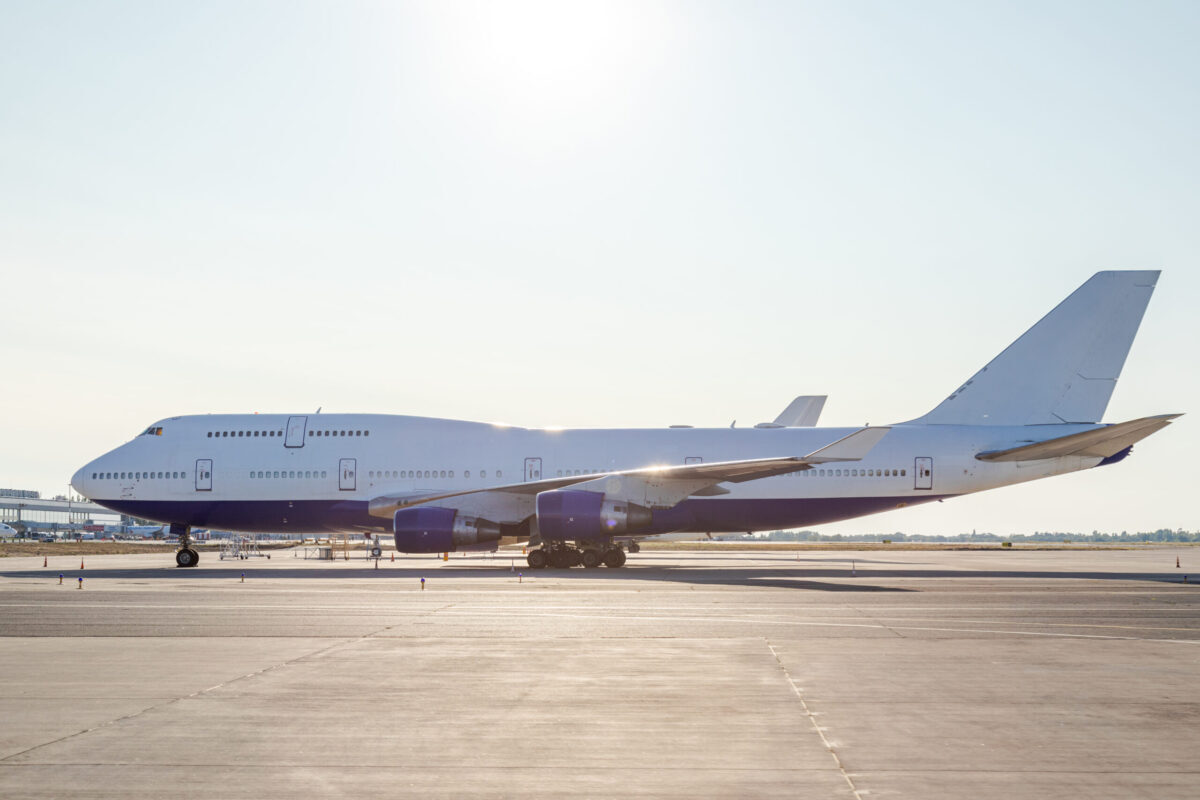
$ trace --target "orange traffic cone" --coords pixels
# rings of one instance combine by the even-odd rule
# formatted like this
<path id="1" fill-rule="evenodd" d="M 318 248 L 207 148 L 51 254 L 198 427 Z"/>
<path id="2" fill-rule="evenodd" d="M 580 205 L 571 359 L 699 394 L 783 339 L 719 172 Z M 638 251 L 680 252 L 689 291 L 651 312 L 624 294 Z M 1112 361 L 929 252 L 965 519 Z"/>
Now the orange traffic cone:
<path id="1" fill-rule="evenodd" d="M 1181 568 L 1179 557 L 1177 555 L 1176 564 L 1176 568 Z"/>
<path id="2" fill-rule="evenodd" d="M 393 564 L 395 559 L 395 555 L 394 551 L 391 555 L 391 561 Z"/>
<path id="3" fill-rule="evenodd" d="M 48 566 L 48 556 L 44 556 L 44 560 L 43 565 L 44 568 Z"/>

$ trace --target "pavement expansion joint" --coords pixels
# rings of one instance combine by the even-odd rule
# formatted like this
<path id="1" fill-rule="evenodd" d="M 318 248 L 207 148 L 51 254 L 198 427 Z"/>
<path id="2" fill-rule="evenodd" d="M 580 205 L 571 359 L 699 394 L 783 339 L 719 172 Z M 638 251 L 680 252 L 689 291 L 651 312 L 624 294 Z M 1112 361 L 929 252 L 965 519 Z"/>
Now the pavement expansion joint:
<path id="1" fill-rule="evenodd" d="M 165 708 L 185 700 L 193 699 L 240 681 L 260 676 L 316 656 L 322 655 L 340 647 L 350 646 L 388 630 L 393 626 L 388 626 L 382 629 L 351 639 L 343 638 L 317 650 L 294 657 L 263 668 L 239 675 L 211 686 L 183 695 L 177 696 L 145 707 L 135 712 L 123 715 L 96 725 L 38 744 L 0 758 L 0 764 L 49 746 L 68 741 L 90 733 L 120 724 L 140 717 L 150 712 Z"/>
<path id="2" fill-rule="evenodd" d="M 816 717 L 809 707 L 800 689 L 796 684 L 775 648 L 769 640 L 764 640 L 767 646 L 800 703 L 804 713 L 827 751 L 833 760 L 840 774 L 845 781 L 855 798 L 861 800 L 863 796 L 846 770 L 836 750 L 829 741 L 825 734 L 825 728 L 818 724 Z"/>

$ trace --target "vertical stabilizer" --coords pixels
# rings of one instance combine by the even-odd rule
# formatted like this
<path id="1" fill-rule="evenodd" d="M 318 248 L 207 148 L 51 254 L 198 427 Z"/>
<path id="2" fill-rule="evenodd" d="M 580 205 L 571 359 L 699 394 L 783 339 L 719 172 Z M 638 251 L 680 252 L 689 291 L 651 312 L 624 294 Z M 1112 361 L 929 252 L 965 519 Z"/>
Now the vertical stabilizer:
<path id="1" fill-rule="evenodd" d="M 1010 425 L 1099 422 L 1102 418 L 1158 278 L 1159 271 L 1099 271 L 927 415 L 912 422 L 929 424 Z"/>

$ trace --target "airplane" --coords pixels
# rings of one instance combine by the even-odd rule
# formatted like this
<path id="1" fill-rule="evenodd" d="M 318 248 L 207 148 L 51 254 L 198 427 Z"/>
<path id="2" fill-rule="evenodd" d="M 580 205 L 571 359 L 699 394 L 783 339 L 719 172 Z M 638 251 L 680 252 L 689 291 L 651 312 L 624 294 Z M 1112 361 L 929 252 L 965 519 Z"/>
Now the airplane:
<path id="1" fill-rule="evenodd" d="M 505 535 L 530 539 L 529 567 L 622 567 L 627 559 L 621 544 L 671 532 L 742 532 L 809 527 L 1120 462 L 1135 443 L 1168 425 L 1180 414 L 1149 416 L 1115 424 L 1100 423 L 1160 273 L 1133 270 L 1098 272 L 927 414 L 904 423 L 856 428 L 797 427 L 617 429 L 538 429 L 425 417 L 373 414 L 196 415 L 167 418 L 76 471 L 70 483 L 78 493 L 118 513 L 163 522 L 179 540 L 178 567 L 197 565 L 190 532 L 199 527 L 288 534 L 335 532 L 390 533 L 400 553 L 440 553 L 495 544 Z"/>
<path id="2" fill-rule="evenodd" d="M 0 523 L 0 538 L 17 538 L 19 535 L 17 531 L 12 527 L 5 523 Z"/>

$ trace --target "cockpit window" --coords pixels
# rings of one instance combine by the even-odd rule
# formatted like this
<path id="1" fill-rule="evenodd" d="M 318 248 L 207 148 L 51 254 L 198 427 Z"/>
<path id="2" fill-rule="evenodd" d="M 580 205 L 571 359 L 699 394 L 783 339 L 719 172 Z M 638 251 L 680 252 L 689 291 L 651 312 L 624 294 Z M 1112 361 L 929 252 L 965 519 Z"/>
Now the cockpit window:
<path id="1" fill-rule="evenodd" d="M 142 435 L 146 435 L 161 436 L 163 429 L 161 426 L 152 426 L 144 431 Z"/>

